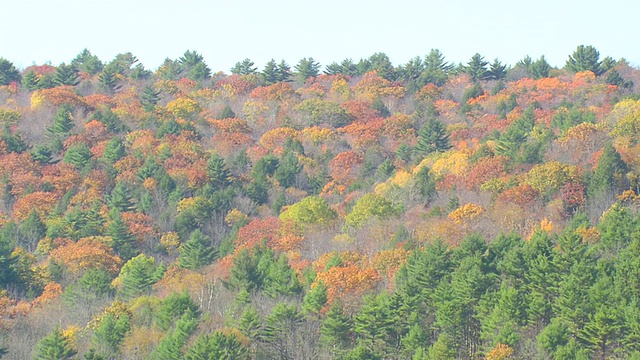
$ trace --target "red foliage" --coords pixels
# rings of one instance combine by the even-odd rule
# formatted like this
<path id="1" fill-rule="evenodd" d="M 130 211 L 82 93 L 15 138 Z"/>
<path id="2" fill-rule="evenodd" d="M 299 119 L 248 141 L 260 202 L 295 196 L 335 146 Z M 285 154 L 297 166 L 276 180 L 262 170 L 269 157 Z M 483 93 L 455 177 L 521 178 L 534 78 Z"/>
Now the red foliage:
<path id="1" fill-rule="evenodd" d="M 356 180 L 358 176 L 358 171 L 364 160 L 363 156 L 353 151 L 346 151 L 338 154 L 329 164 L 330 173 L 333 179 L 338 182 L 348 182 Z"/>
<path id="2" fill-rule="evenodd" d="M 264 219 L 255 219 L 246 225 L 239 229 L 236 241 L 237 249 L 244 248 L 252 249 L 256 245 L 260 246 L 264 240 L 268 246 L 273 245 L 281 236 L 281 223 L 279 219 L 275 217 L 268 217 Z"/>

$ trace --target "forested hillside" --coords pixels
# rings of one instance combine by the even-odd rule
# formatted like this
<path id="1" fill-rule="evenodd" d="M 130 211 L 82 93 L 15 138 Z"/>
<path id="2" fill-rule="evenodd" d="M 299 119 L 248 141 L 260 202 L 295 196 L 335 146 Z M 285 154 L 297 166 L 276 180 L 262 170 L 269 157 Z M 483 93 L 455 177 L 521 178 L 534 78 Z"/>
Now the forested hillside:
<path id="1" fill-rule="evenodd" d="M 8 59 L 0 58 L 0 344 L 5 359 L 640 359 L 640 71 L 622 59 L 602 58 L 592 46 L 579 46 L 560 69 L 540 57 L 508 65 L 476 54 L 465 64 L 451 64 L 437 49 L 397 66 L 382 52 L 358 61 L 347 59 L 322 66 L 310 57 L 292 65 L 273 59 L 260 71 L 249 58 L 237 63 L 230 75 L 210 69 L 201 55 L 191 50 L 151 71 L 126 52 L 105 63 L 86 49 L 66 64 L 47 64 L 18 69 Z"/>

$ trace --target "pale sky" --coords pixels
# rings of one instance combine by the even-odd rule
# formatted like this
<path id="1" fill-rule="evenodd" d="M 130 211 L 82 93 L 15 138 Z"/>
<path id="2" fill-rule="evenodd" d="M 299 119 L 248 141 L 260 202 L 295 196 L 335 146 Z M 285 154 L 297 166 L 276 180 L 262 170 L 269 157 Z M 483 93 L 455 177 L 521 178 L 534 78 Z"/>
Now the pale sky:
<path id="1" fill-rule="evenodd" d="M 593 1 L 561 0 L 520 1 L 516 0 L 367 1 L 355 0 L 295 1 L 291 0 L 235 1 L 99 0 L 0 0 L 3 15 L 0 21 L 0 54 L 21 69 L 33 64 L 69 62 L 86 47 L 106 63 L 119 53 L 132 52 L 147 69 L 155 70 L 166 58 L 177 59 L 187 50 L 194 50 L 201 54 L 213 72 L 222 71 L 227 73 L 234 64 L 246 58 L 253 60 L 260 70 L 269 59 L 284 60 L 293 67 L 302 57 L 312 57 L 323 66 L 349 58 L 357 61 L 378 52 L 385 52 L 396 66 L 416 56 L 424 56 L 433 48 L 439 49 L 450 63 L 467 62 L 476 51 L 490 61 L 496 58 L 511 66 L 528 54 L 535 59 L 544 54 L 553 66 L 563 66 L 568 56 L 581 44 L 595 46 L 603 57 L 625 58 L 634 66 L 640 66 L 639 26 L 640 2 L 628 0 Z"/>

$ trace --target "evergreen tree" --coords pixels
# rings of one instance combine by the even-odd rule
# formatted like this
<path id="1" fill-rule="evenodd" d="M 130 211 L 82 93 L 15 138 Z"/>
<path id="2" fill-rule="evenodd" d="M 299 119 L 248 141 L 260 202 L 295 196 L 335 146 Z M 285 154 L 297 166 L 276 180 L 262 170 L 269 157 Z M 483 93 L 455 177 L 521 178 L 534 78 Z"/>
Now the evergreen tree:
<path id="1" fill-rule="evenodd" d="M 86 48 L 74 58 L 70 64 L 70 65 L 74 67 L 80 71 L 86 73 L 90 75 L 94 75 L 101 71 L 104 66 L 98 57 L 93 54 Z"/>
<path id="2" fill-rule="evenodd" d="M 182 249 L 178 259 L 178 263 L 181 267 L 194 270 L 211 263 L 215 257 L 215 252 L 212 246 L 210 239 L 199 230 L 195 230 L 191 235 L 188 241 L 182 245 Z"/>
<path id="3" fill-rule="evenodd" d="M 592 71 L 595 75 L 599 75 L 603 73 L 600 60 L 599 62 L 599 52 L 592 46 L 580 45 L 568 59 L 564 67 L 571 72 L 575 73 L 583 71 Z"/>
<path id="4" fill-rule="evenodd" d="M 368 62 L 370 63 L 370 71 L 376 71 L 377 75 L 378 75 L 390 81 L 396 81 L 396 73 L 394 68 L 388 56 L 384 53 L 375 53 L 368 58 Z"/>
<path id="5" fill-rule="evenodd" d="M 64 104 L 59 108 L 54 116 L 53 123 L 47 130 L 50 135 L 57 136 L 63 136 L 67 135 L 74 126 L 74 123 L 72 119 L 72 113 L 71 115 L 72 107 L 69 105 Z"/>
<path id="6" fill-rule="evenodd" d="M 277 304 L 266 318 L 263 336 L 265 342 L 280 359 L 293 359 L 293 354 L 291 354 L 291 348 L 287 343 L 295 336 L 297 328 L 303 323 L 303 317 L 295 305 L 292 305 L 282 302 Z"/>
<path id="7" fill-rule="evenodd" d="M 327 302 L 327 288 L 323 282 L 319 281 L 315 286 L 311 288 L 305 297 L 303 303 L 302 308 L 305 312 L 312 313 L 317 313 L 324 307 Z"/>
<path id="8" fill-rule="evenodd" d="M 431 49 L 430 53 L 424 58 L 424 71 L 422 75 L 422 83 L 431 83 L 437 86 L 443 86 L 446 82 L 448 78 L 448 73 L 452 70 L 453 66 L 444 60 L 443 54 L 438 49 Z"/>
<path id="9" fill-rule="evenodd" d="M 121 139 L 117 137 L 114 137 L 107 142 L 106 146 L 101 159 L 108 164 L 113 164 L 125 156 L 126 153 L 124 145 Z"/>
<path id="10" fill-rule="evenodd" d="M 602 154 L 599 159 L 590 181 L 588 192 L 591 197 L 601 192 L 609 190 L 617 191 L 624 187 L 625 180 L 624 175 L 626 175 L 628 169 L 626 164 L 623 162 L 619 152 L 615 149 L 611 143 L 607 143 Z"/>
<path id="11" fill-rule="evenodd" d="M 105 349 L 105 353 L 112 355 L 117 355 L 119 346 L 122 344 L 127 334 L 131 329 L 131 321 L 127 313 L 116 314 L 108 313 L 100 319 L 98 326 L 94 330 L 93 342 L 98 348 Z"/>
<path id="12" fill-rule="evenodd" d="M 120 212 L 116 207 L 109 213 L 110 221 L 107 226 L 105 233 L 112 238 L 114 251 L 125 261 L 130 259 L 138 253 L 134 246 L 135 242 L 135 238 L 131 234 L 128 227 L 123 220 Z"/>
<path id="13" fill-rule="evenodd" d="M 14 64 L 4 58 L 0 58 L 0 85 L 8 85 L 13 82 L 20 82 L 21 77 L 19 71 L 15 68 Z"/>
<path id="14" fill-rule="evenodd" d="M 233 68 L 231 68 L 231 73 L 237 75 L 245 75 L 256 74 L 257 72 L 257 67 L 254 67 L 254 62 L 247 58 L 242 61 L 235 64 Z"/>
<path id="15" fill-rule="evenodd" d="M 443 123 L 439 120 L 434 118 L 430 118 L 418 133 L 418 140 L 415 150 L 419 155 L 425 156 L 435 151 L 442 152 L 448 150 L 452 147 L 449 143 L 449 135 L 446 130 Z"/>
<path id="16" fill-rule="evenodd" d="M 265 84 L 267 85 L 271 85 L 281 80 L 278 74 L 278 66 L 275 60 L 273 59 L 272 59 L 268 62 L 267 62 L 261 74 Z"/>
<path id="17" fill-rule="evenodd" d="M 168 330 L 173 326 L 174 322 L 180 318 L 184 313 L 189 312 L 197 316 L 199 315 L 198 307 L 196 304 L 187 292 L 177 293 L 174 292 L 167 296 L 157 308 L 155 315 L 157 325 L 164 331 Z"/>
<path id="18" fill-rule="evenodd" d="M 6 289 L 18 280 L 18 273 L 16 272 L 15 265 L 18 260 L 17 256 L 13 253 L 14 249 L 13 240 L 15 236 L 15 223 L 9 221 L 0 231 L 0 286 Z"/>
<path id="19" fill-rule="evenodd" d="M 225 105 L 225 107 L 221 111 L 216 118 L 221 120 L 223 119 L 234 118 L 237 116 L 236 115 L 233 111 L 229 105 Z"/>
<path id="20" fill-rule="evenodd" d="M 146 85 L 143 89 L 141 95 L 140 94 L 141 99 L 141 103 L 145 111 L 149 112 L 153 111 L 160 98 L 160 91 L 156 91 L 152 85 Z"/>
<path id="21" fill-rule="evenodd" d="M 309 77 L 316 77 L 319 73 L 320 68 L 320 64 L 313 59 L 312 57 L 308 58 L 304 57 L 306 58 L 301 59 L 298 63 L 294 68 L 295 70 L 295 74 L 297 78 L 300 83 L 304 84 Z"/>
<path id="22" fill-rule="evenodd" d="M 302 286 L 299 281 L 298 277 L 294 270 L 289 266 L 287 257 L 283 254 L 276 256 L 269 248 L 261 253 L 261 258 L 258 267 L 262 267 L 265 275 L 263 286 L 264 293 L 275 298 L 282 295 L 294 295 L 302 292 Z"/>
<path id="23" fill-rule="evenodd" d="M 111 67 L 106 67 L 98 76 L 98 83 L 105 93 L 109 95 L 113 95 L 116 91 L 120 89 L 121 85 L 117 82 L 119 82 L 116 71 Z"/>
<path id="24" fill-rule="evenodd" d="M 119 297 L 126 299 L 130 299 L 147 293 L 151 290 L 151 286 L 163 276 L 165 268 L 156 264 L 154 257 L 147 257 L 144 253 L 132 258 L 124 264 L 117 279 L 120 284 L 118 292 Z"/>
<path id="25" fill-rule="evenodd" d="M 292 73 L 290 66 L 283 60 L 282 59 L 277 68 L 276 75 L 277 73 L 277 81 L 282 82 L 286 82 L 291 81 L 290 79 L 293 74 Z"/>
<path id="26" fill-rule="evenodd" d="M 215 190 L 222 189 L 230 185 L 232 180 L 231 174 L 225 163 L 224 159 L 215 153 L 212 153 L 207 162 L 207 167 L 206 171 L 209 178 L 209 183 Z"/>
<path id="27" fill-rule="evenodd" d="M 487 79 L 488 71 L 486 67 L 488 63 L 479 53 L 475 53 L 472 57 L 465 68 L 464 67 L 465 72 L 469 75 L 474 82 Z"/>
<path id="28" fill-rule="evenodd" d="M 68 339 L 63 336 L 62 332 L 59 328 L 55 328 L 51 333 L 40 340 L 36 345 L 34 359 L 41 360 L 58 360 L 71 359 L 78 353 L 72 346 Z"/>
<path id="29" fill-rule="evenodd" d="M 287 188 L 293 186 L 297 175 L 299 173 L 302 171 L 302 167 L 299 163 L 298 156 L 295 152 L 291 151 L 286 151 L 282 156 L 277 168 L 274 173 L 274 177 L 279 183 L 282 187 Z"/>
<path id="30" fill-rule="evenodd" d="M 35 72 L 33 70 L 29 70 L 23 77 L 21 81 L 22 87 L 28 91 L 38 90 L 39 86 L 39 79 Z"/>
<path id="31" fill-rule="evenodd" d="M 79 84 L 78 75 L 78 70 L 74 66 L 70 65 L 66 65 L 62 62 L 57 68 L 55 73 L 53 77 L 53 81 L 57 86 L 64 85 L 75 86 Z"/>
<path id="32" fill-rule="evenodd" d="M 551 67 L 548 63 L 543 55 L 539 59 L 532 63 L 529 68 L 530 72 L 534 79 L 539 79 L 548 77 Z"/>
<path id="33" fill-rule="evenodd" d="M 198 315 L 188 309 L 180 318 L 177 322 L 175 328 L 163 337 L 155 350 L 154 355 L 152 358 L 160 360 L 167 360 L 184 359 L 184 352 L 183 350 L 189 338 L 195 331 L 198 325 Z"/>
<path id="34" fill-rule="evenodd" d="M 127 185 L 122 181 L 118 181 L 112 190 L 110 195 L 108 198 L 108 204 L 111 209 L 116 209 L 120 212 L 125 212 L 134 210 L 135 206 L 131 192 Z"/>
<path id="35" fill-rule="evenodd" d="M 201 335 L 194 343 L 185 354 L 184 360 L 240 360 L 248 358 L 247 350 L 238 337 L 233 333 L 226 334 L 221 331 L 216 331 L 211 335 Z"/>
<path id="36" fill-rule="evenodd" d="M 63 157 L 64 162 L 75 166 L 78 170 L 82 170 L 86 165 L 90 163 L 92 156 L 91 152 L 88 146 L 84 143 L 79 143 L 72 145 L 68 148 Z"/>
<path id="37" fill-rule="evenodd" d="M 487 75 L 487 79 L 492 80 L 502 80 L 506 78 L 507 70 L 507 66 L 502 64 L 497 58 L 490 64 L 490 66 Z"/>

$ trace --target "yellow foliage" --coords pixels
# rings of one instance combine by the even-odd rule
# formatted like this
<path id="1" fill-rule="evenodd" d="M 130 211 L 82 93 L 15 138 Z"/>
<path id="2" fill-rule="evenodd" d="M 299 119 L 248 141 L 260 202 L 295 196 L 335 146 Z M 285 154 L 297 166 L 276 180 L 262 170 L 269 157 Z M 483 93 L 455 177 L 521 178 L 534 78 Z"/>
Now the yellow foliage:
<path id="1" fill-rule="evenodd" d="M 161 236 L 160 243 L 166 250 L 168 254 L 175 254 L 180 246 L 180 242 L 178 234 L 175 232 L 167 232 Z"/>
<path id="2" fill-rule="evenodd" d="M 266 112 L 271 109 L 266 105 L 261 102 L 257 101 L 248 100 L 243 106 L 242 111 L 247 121 L 254 123 L 258 123 L 262 117 L 264 117 Z"/>
<path id="3" fill-rule="evenodd" d="M 467 203 L 459 207 L 450 213 L 448 214 L 448 218 L 452 220 L 457 223 L 461 223 L 461 222 L 470 220 L 476 217 L 481 214 L 485 210 L 479 205 L 471 203 Z"/>
<path id="4" fill-rule="evenodd" d="M 525 176 L 525 183 L 529 185 L 534 189 L 542 194 L 551 194 L 560 189 L 565 183 L 578 180 L 579 172 L 577 167 L 564 164 L 557 161 L 551 161 L 546 163 L 534 166 Z"/>
<path id="5" fill-rule="evenodd" d="M 412 179 L 412 175 L 410 173 L 406 171 L 401 169 L 401 170 L 396 171 L 395 175 L 391 178 L 391 184 L 396 185 L 400 187 L 404 187 L 407 186 Z"/>
<path id="6" fill-rule="evenodd" d="M 513 358 L 514 350 L 506 344 L 499 343 L 489 352 L 488 352 L 485 358 L 487 360 L 504 360 Z"/>
<path id="7" fill-rule="evenodd" d="M 250 220 L 249 219 L 248 215 L 239 210 L 235 208 L 231 210 L 230 210 L 225 217 L 225 221 L 228 225 L 232 226 L 235 224 L 243 222 L 247 222 Z"/>
<path id="8" fill-rule="evenodd" d="M 31 98 L 31 109 L 34 110 L 38 109 L 38 108 L 42 107 L 43 104 L 45 100 L 45 98 L 41 92 L 42 91 L 37 90 L 32 93 Z"/>
<path id="9" fill-rule="evenodd" d="M 343 76 L 333 81 L 330 91 L 330 94 L 334 95 L 340 99 L 345 101 L 351 99 L 351 94 L 348 83 Z"/>
<path id="10" fill-rule="evenodd" d="M 167 104 L 167 110 L 172 113 L 175 117 L 182 118 L 187 118 L 194 114 L 198 113 L 201 111 L 200 107 L 196 101 L 188 98 L 179 98 L 172 101 Z"/>
<path id="11" fill-rule="evenodd" d="M 450 152 L 443 154 L 443 156 L 437 160 L 435 162 L 431 168 L 431 172 L 436 176 L 440 176 L 449 173 L 455 175 L 462 175 L 466 173 L 469 167 L 468 162 L 469 155 L 461 152 Z"/>
<path id="12" fill-rule="evenodd" d="M 68 325 L 63 331 L 62 329 L 62 334 L 65 339 L 70 343 L 71 347 L 76 347 L 77 336 L 78 334 L 82 329 L 82 328 L 76 325 Z"/>
<path id="13" fill-rule="evenodd" d="M 193 197 L 189 198 L 185 198 L 180 201 L 177 205 L 177 212 L 179 213 L 185 210 L 194 206 L 199 199 L 199 197 Z"/>

